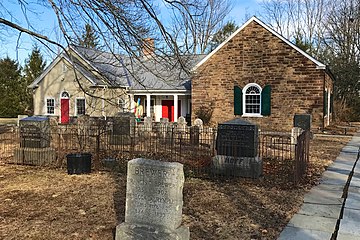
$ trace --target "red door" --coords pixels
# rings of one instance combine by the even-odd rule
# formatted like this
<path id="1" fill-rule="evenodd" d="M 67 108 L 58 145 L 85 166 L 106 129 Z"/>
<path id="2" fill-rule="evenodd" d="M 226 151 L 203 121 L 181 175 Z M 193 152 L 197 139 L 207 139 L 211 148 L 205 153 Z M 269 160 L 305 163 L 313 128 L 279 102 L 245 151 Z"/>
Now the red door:
<path id="1" fill-rule="evenodd" d="M 174 121 L 174 101 L 172 100 L 162 100 L 162 118 L 169 118 L 169 121 L 172 122 Z M 178 116 L 181 116 L 181 102 L 182 101 L 178 100 Z"/>
<path id="2" fill-rule="evenodd" d="M 69 99 L 61 99 L 61 117 L 60 122 L 63 123 L 69 123 Z"/>

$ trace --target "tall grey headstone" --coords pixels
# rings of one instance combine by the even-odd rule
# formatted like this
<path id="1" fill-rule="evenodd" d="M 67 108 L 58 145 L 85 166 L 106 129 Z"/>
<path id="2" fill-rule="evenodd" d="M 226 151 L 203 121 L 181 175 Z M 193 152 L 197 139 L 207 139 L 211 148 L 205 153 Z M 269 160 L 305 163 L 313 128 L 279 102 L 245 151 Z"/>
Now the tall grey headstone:
<path id="1" fill-rule="evenodd" d="M 50 146 L 50 125 L 49 118 L 45 117 L 34 116 L 30 117 L 24 118 L 19 121 L 20 132 L 20 136 L 21 140 L 20 145 L 21 147 L 40 148 L 45 148 Z"/>
<path id="2" fill-rule="evenodd" d="M 170 240 L 174 239 L 183 240 L 188 240 L 190 235 L 189 228 L 181 225 L 182 217 L 183 195 L 182 193 L 184 180 L 183 165 L 179 163 L 171 163 L 145 159 L 138 158 L 128 162 L 127 184 L 126 197 L 125 222 L 117 226 L 116 231 L 116 240 L 146 240 L 150 239 L 159 240 Z"/>
<path id="3" fill-rule="evenodd" d="M 251 123 L 238 118 L 234 119 L 220 124 L 218 124 L 218 130 L 216 144 L 217 155 L 213 159 L 213 172 L 216 174 L 237 176 L 257 178 L 262 174 L 262 159 L 258 157 L 258 129 L 257 125 Z"/>
<path id="4" fill-rule="evenodd" d="M 112 134 L 110 139 L 110 143 L 114 145 L 131 144 L 131 140 L 135 135 L 136 120 L 134 114 L 129 112 L 124 112 L 126 113 L 119 113 L 115 116 L 113 118 L 113 129 Z"/>
<path id="5" fill-rule="evenodd" d="M 14 149 L 14 156 L 13 160 L 15 164 L 34 165 L 51 165 L 55 163 L 56 157 L 55 153 L 55 149 L 50 147 L 51 135 L 50 130 L 50 122 L 48 117 L 32 116 L 19 120 L 20 136 L 20 147 Z"/>

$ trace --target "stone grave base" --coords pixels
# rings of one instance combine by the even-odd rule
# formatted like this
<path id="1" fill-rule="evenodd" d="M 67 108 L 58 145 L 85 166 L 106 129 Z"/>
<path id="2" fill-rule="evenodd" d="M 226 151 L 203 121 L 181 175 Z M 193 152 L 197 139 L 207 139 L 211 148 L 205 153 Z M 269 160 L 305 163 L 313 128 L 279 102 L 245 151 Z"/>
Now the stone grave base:
<path id="1" fill-rule="evenodd" d="M 55 149 L 51 148 L 18 148 L 14 150 L 14 156 L 13 161 L 9 162 L 11 163 L 27 165 L 33 165 L 40 166 L 51 165 L 55 163 L 56 159 Z"/>
<path id="2" fill-rule="evenodd" d="M 253 178 L 258 178 L 262 175 L 263 171 L 263 162 L 261 158 L 257 157 L 236 157 L 221 155 L 215 155 L 212 160 L 212 170 L 214 174 L 229 176 L 235 176 Z"/>
<path id="3" fill-rule="evenodd" d="M 171 230 L 162 228 L 158 228 L 154 226 L 142 225 L 123 223 L 116 227 L 116 235 L 115 240 L 150 240 L 148 239 L 155 240 L 190 240 L 190 232 L 188 227 L 182 226 L 174 230 Z"/>
<path id="4" fill-rule="evenodd" d="M 111 135 L 110 138 L 110 144 L 113 145 L 131 145 L 132 141 L 131 137 L 128 135 Z"/>

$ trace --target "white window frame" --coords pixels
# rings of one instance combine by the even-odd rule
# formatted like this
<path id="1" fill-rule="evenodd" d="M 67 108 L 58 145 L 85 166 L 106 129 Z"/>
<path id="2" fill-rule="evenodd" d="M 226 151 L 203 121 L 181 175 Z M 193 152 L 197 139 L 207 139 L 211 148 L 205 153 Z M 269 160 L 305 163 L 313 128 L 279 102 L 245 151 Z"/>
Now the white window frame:
<path id="1" fill-rule="evenodd" d="M 75 116 L 79 116 L 86 115 L 86 112 L 87 106 L 85 97 L 76 97 L 75 100 Z M 78 103 L 77 105 L 78 100 L 84 100 L 84 114 L 78 114 Z"/>
<path id="2" fill-rule="evenodd" d="M 261 98 L 262 89 L 258 84 L 254 83 L 249 83 L 243 88 L 242 93 L 242 103 L 243 115 L 241 116 L 248 117 L 262 117 L 261 112 L 261 103 L 262 105 Z M 246 91 L 251 87 L 255 87 L 259 89 L 260 90 L 259 97 L 260 95 L 260 100 L 259 113 L 246 113 L 246 95 L 247 97 Z"/>
<path id="3" fill-rule="evenodd" d="M 45 100 L 45 105 L 44 103 L 45 107 L 44 105 L 45 108 L 44 113 L 45 111 L 45 115 L 55 115 L 56 103 L 56 101 L 54 97 L 46 97 Z M 49 100 L 53 100 L 54 104 L 53 109 L 54 109 L 53 113 L 49 113 L 48 110 L 48 103 L 47 101 Z"/>

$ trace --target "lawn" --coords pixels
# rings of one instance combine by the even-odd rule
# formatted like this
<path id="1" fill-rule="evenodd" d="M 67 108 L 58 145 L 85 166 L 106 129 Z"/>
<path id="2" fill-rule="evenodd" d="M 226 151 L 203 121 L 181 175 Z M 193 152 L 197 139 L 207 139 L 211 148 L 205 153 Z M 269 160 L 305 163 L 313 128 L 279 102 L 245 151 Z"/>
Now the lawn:
<path id="1" fill-rule="evenodd" d="M 67 175 L 65 169 L 54 169 L 0 164 L 0 239 L 105 239 L 113 239 L 115 226 L 124 220 L 126 181 L 126 175 L 107 172 L 97 172 L 87 175 Z M 316 137 L 311 143 L 311 164 L 306 178 L 299 186 L 295 187 L 280 175 L 267 175 L 257 180 L 244 179 L 222 180 L 213 180 L 194 178 L 186 178 L 184 190 L 183 224 L 190 227 L 191 239 L 275 239 L 292 216 L 299 208 L 302 202 L 304 193 L 317 183 L 323 171 L 336 157 L 343 146 L 349 141 L 350 137 Z"/>

